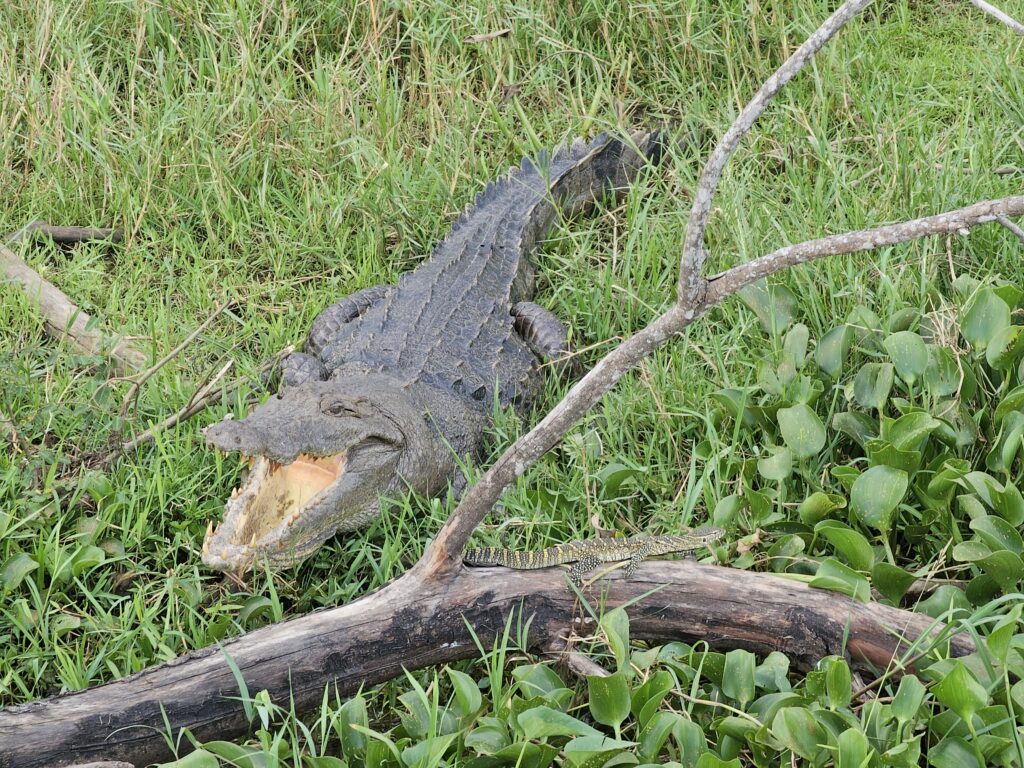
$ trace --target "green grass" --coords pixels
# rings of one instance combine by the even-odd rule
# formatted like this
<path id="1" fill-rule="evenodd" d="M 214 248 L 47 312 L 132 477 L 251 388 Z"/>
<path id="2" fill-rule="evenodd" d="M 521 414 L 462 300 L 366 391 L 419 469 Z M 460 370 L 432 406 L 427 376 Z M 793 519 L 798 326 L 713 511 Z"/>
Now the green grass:
<path id="1" fill-rule="evenodd" d="M 353 599 L 381 585 L 414 562 L 453 504 L 401 498 L 364 533 L 335 538 L 303 566 L 274 575 L 256 574 L 243 589 L 202 568 L 198 555 L 204 529 L 237 479 L 237 464 L 205 450 L 199 429 L 261 395 L 253 380 L 261 362 L 288 343 L 300 343 L 315 313 L 342 294 L 394 278 L 424 257 L 481 185 L 529 153 L 596 130 L 668 123 L 694 139 L 618 206 L 558 227 L 541 257 L 539 300 L 568 321 L 588 363 L 666 308 L 673 295 L 685 217 L 701 158 L 761 81 L 832 9 L 825 2 L 529 2 L 471 7 L 442 4 L 289 2 L 62 3 L 15 0 L 0 7 L 0 232 L 13 231 L 34 218 L 65 224 L 125 227 L 120 245 L 25 249 L 25 259 L 103 322 L 132 335 L 156 359 L 179 342 L 225 299 L 235 301 L 188 350 L 152 377 L 123 424 L 116 416 L 127 387 L 102 364 L 46 337 L 31 301 L 0 284 L 0 409 L 37 449 L 31 456 L 0 454 L 0 564 L 25 553 L 38 567 L 0 597 L 0 705 L 108 681 L 264 622 Z M 976 200 L 1020 192 L 1021 175 L 995 175 L 997 166 L 1024 167 L 1024 48 L 1012 34 L 963 3 L 880 3 L 855 22 L 778 97 L 727 169 L 707 234 L 715 271 L 787 243 L 954 208 Z M 642 365 L 511 491 L 478 538 L 537 547 L 604 529 L 657 532 L 704 520 L 719 499 L 735 491 L 737 478 L 701 454 L 752 450 L 718 429 L 708 395 L 721 387 L 751 384 L 770 344 L 749 308 L 732 300 Z M 798 316 L 817 337 L 861 302 L 883 317 L 948 287 L 950 262 L 958 273 L 1023 280 L 1020 245 L 1003 229 L 991 225 L 947 244 L 938 238 L 805 267 L 781 278 L 800 298 Z M 84 468 L 88 456 L 167 417 L 229 359 L 243 385 L 236 397 L 171 430 L 101 474 Z M 611 499 L 601 489 L 600 472 L 614 463 L 639 470 Z M 495 428 L 494 454 L 524 428 L 506 414 Z M 477 45 L 463 38 L 505 27 L 510 35 Z M 550 382 L 545 403 L 554 403 L 564 384 Z"/>

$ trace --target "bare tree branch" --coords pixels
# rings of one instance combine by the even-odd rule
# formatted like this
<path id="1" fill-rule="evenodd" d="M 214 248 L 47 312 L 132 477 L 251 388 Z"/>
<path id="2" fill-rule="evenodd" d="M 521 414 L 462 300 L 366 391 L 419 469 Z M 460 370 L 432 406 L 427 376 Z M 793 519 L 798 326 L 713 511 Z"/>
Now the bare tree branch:
<path id="1" fill-rule="evenodd" d="M 869 4 L 872 0 L 846 0 L 787 60 L 761 87 L 721 139 L 706 162 L 695 192 L 684 241 L 678 281 L 678 299 L 684 307 L 696 306 L 699 302 L 705 286 L 701 275 L 706 256 L 703 239 L 713 199 L 725 166 L 742 139 L 775 96 L 843 26 Z"/>
<path id="2" fill-rule="evenodd" d="M 874 249 L 937 234 L 958 233 L 966 235 L 974 225 L 998 220 L 1000 217 L 1024 215 L 1024 195 L 995 200 L 983 201 L 961 209 L 897 224 L 835 235 L 781 248 L 771 253 L 733 268 L 709 279 L 706 304 L 714 304 L 735 293 L 743 287 L 786 268 L 824 257 Z"/>
<path id="3" fill-rule="evenodd" d="M 1007 14 L 998 8 L 983 0 L 970 0 L 971 3 L 979 9 L 992 16 L 1007 26 L 1018 34 L 1024 36 L 1024 25 L 1017 21 Z"/>
<path id="4" fill-rule="evenodd" d="M 1013 222 L 1008 219 L 1005 215 L 998 215 L 995 220 L 1017 237 L 1023 246 L 1024 244 L 1024 230 Z"/>

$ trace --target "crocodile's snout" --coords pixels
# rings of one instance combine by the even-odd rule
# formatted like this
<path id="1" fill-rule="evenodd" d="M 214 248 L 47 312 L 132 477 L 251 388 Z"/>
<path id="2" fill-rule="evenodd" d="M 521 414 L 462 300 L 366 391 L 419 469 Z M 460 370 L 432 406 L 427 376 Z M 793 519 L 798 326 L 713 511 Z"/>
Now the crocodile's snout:
<path id="1" fill-rule="evenodd" d="M 244 421 L 238 421 L 231 419 L 227 419 L 207 427 L 204 434 L 208 445 L 227 452 L 240 452 L 250 455 L 258 454 L 262 449 L 264 441 L 261 434 Z"/>

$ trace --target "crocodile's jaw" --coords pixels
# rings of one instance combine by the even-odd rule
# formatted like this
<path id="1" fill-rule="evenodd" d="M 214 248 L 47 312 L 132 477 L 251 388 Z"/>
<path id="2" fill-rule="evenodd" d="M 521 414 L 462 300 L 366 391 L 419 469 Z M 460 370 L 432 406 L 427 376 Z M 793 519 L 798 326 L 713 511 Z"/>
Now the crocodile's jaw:
<path id="1" fill-rule="evenodd" d="M 215 530 L 211 522 L 203 544 L 202 559 L 209 568 L 225 571 L 244 571 L 261 552 L 285 566 L 301 561 L 320 543 L 304 542 L 291 531 L 304 517 L 314 516 L 318 505 L 329 502 L 330 491 L 340 480 L 346 468 L 348 451 L 322 457 L 301 454 L 290 464 L 279 464 L 265 457 L 249 457 L 249 473 L 240 486 L 233 490 L 226 504 L 223 521 Z"/>

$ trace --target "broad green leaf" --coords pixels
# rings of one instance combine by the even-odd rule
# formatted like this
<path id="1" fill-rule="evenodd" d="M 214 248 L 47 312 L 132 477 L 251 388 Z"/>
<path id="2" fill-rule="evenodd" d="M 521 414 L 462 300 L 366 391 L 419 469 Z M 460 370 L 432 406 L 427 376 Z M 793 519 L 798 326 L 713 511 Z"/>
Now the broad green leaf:
<path id="1" fill-rule="evenodd" d="M 100 547 L 90 545 L 83 548 L 76 553 L 72 561 L 71 568 L 71 572 L 73 576 L 79 576 L 86 571 L 102 563 L 106 560 L 106 553 Z"/>
<path id="2" fill-rule="evenodd" d="M 799 756 L 811 761 L 815 760 L 822 748 L 827 742 L 827 737 L 825 732 L 815 719 L 812 713 L 804 707 L 787 707 L 779 710 L 772 723 L 772 731 L 782 744 Z"/>
<path id="3" fill-rule="evenodd" d="M 1006 418 L 1002 421 L 999 435 L 993 448 L 986 458 L 986 465 L 989 470 L 997 472 L 1009 472 L 1018 453 L 1024 444 L 1024 413 L 1015 411 L 1008 414 Z"/>
<path id="4" fill-rule="evenodd" d="M 948 621 L 949 612 L 954 611 L 954 617 L 967 615 L 971 609 L 970 603 L 962 590 L 951 585 L 942 584 L 928 598 L 917 604 L 917 611 L 936 619 L 943 618 Z"/>
<path id="5" fill-rule="evenodd" d="M 791 688 L 788 676 L 790 662 L 786 655 L 777 651 L 772 651 L 756 669 L 755 674 L 756 683 L 758 687 L 768 691 L 775 691 L 783 693 L 789 692 Z"/>
<path id="6" fill-rule="evenodd" d="M 741 761 L 737 758 L 725 760 L 710 752 L 706 752 L 701 754 L 693 768 L 742 768 Z"/>
<path id="7" fill-rule="evenodd" d="M 239 621 L 244 625 L 248 626 L 251 622 L 259 620 L 263 615 L 268 617 L 272 615 L 273 606 L 272 602 L 268 597 L 261 595 L 255 595 L 245 600 L 239 611 L 238 616 Z"/>
<path id="8" fill-rule="evenodd" d="M 952 395 L 960 389 L 962 375 L 960 366 L 969 364 L 967 362 L 959 363 L 954 352 L 948 348 L 929 345 L 929 361 L 923 381 L 925 387 L 934 397 L 943 397 Z"/>
<path id="9" fill-rule="evenodd" d="M 890 529 L 893 514 L 906 493 L 908 485 L 907 473 L 887 466 L 881 465 L 872 467 L 858 477 L 854 483 L 851 492 L 851 510 L 862 522 L 885 533 Z"/>
<path id="10" fill-rule="evenodd" d="M 801 521 L 808 525 L 814 525 L 826 518 L 834 511 L 846 507 L 846 500 L 843 496 L 816 491 L 809 496 L 798 506 L 797 511 Z"/>
<path id="11" fill-rule="evenodd" d="M 926 412 L 917 411 L 908 413 L 889 423 L 882 436 L 900 450 L 904 451 L 919 450 L 923 441 L 940 426 L 941 422 Z"/>
<path id="12" fill-rule="evenodd" d="M 452 683 L 457 703 L 457 714 L 461 717 L 467 717 L 475 714 L 480 710 L 482 703 L 482 698 L 479 687 L 472 677 L 465 673 L 449 668 L 445 669 Z"/>
<path id="13" fill-rule="evenodd" d="M 728 529 L 746 504 L 742 496 L 737 494 L 734 494 L 721 498 L 717 503 L 712 514 L 712 521 L 714 525 Z"/>
<path id="14" fill-rule="evenodd" d="M 667 694 L 671 691 L 675 684 L 672 674 L 663 668 L 648 677 L 641 686 L 633 691 L 630 705 L 631 711 L 643 727 L 649 719 L 661 706 Z"/>
<path id="15" fill-rule="evenodd" d="M 815 575 L 808 584 L 813 587 L 842 593 L 864 603 L 870 601 L 870 587 L 867 579 L 843 564 L 831 558 L 827 558 L 821 562 Z"/>
<path id="16" fill-rule="evenodd" d="M 510 739 L 506 727 L 495 724 L 489 724 L 476 727 L 465 736 L 465 745 L 480 754 L 492 755 L 510 745 Z"/>
<path id="17" fill-rule="evenodd" d="M 549 698 L 554 692 L 567 690 L 564 682 L 549 664 L 523 664 L 515 667 L 512 671 L 512 676 L 520 685 L 520 690 L 524 696 L 531 697 L 538 696 Z"/>
<path id="18" fill-rule="evenodd" d="M 203 749 L 198 749 L 175 761 L 158 764 L 156 768 L 219 768 L 220 762 L 214 754 Z"/>
<path id="19" fill-rule="evenodd" d="M 1004 395 L 999 402 L 995 410 L 994 416 L 994 420 L 998 425 L 1006 416 L 1015 411 L 1024 411 L 1024 385 L 1019 385 Z"/>
<path id="20" fill-rule="evenodd" d="M 822 337 L 815 350 L 814 357 L 818 367 L 833 379 L 837 378 L 841 371 L 849 350 L 854 335 L 852 330 L 848 325 L 844 324 L 829 331 Z"/>
<path id="21" fill-rule="evenodd" d="M 826 701 L 829 708 L 834 709 L 849 706 L 852 694 L 852 677 L 850 669 L 845 660 L 837 657 L 833 657 L 824 662 Z"/>
<path id="22" fill-rule="evenodd" d="M 547 744 L 537 744 L 519 741 L 511 744 L 492 754 L 499 761 L 497 765 L 515 766 L 515 768 L 546 768 L 552 764 L 559 752 L 557 747 Z"/>
<path id="23" fill-rule="evenodd" d="M 974 714 L 988 703 L 988 696 L 985 690 L 960 660 L 953 660 L 951 669 L 945 676 L 932 686 L 932 694 L 941 702 L 959 715 L 961 719 L 968 723 L 972 721 Z"/>
<path id="24" fill-rule="evenodd" d="M 961 319 L 961 334 L 975 350 L 984 350 L 998 333 L 1010 325 L 1010 308 L 991 288 L 983 288 L 977 292 L 968 305 Z"/>
<path id="25" fill-rule="evenodd" d="M 674 726 L 682 719 L 682 715 L 675 712 L 663 711 L 655 712 L 650 720 L 643 728 L 640 734 L 637 751 L 638 757 L 642 760 L 653 762 L 658 760 L 660 754 Z"/>
<path id="26" fill-rule="evenodd" d="M 756 421 L 748 406 L 751 402 L 750 394 L 745 390 L 730 388 L 724 388 L 711 393 L 711 399 L 715 402 L 733 419 L 741 422 L 744 426 L 749 428 L 756 425 Z"/>
<path id="27" fill-rule="evenodd" d="M 39 566 L 38 562 L 25 553 L 18 553 L 8 558 L 0 570 L 0 581 L 3 585 L 3 591 L 7 592 L 15 589 L 19 586 L 26 576 L 36 570 Z"/>
<path id="28" fill-rule="evenodd" d="M 783 353 L 785 357 L 789 358 L 797 370 L 801 368 L 805 362 L 809 338 L 809 331 L 806 325 L 801 323 L 797 323 L 789 330 L 784 338 L 783 345 Z"/>
<path id="29" fill-rule="evenodd" d="M 870 544 L 864 536 L 846 524 L 835 520 L 825 520 L 815 525 L 815 532 L 824 537 L 847 561 L 852 568 L 862 571 L 870 571 L 874 562 L 874 553 Z"/>
<path id="30" fill-rule="evenodd" d="M 975 752 L 965 740 L 959 737 L 947 736 L 936 745 L 930 748 L 928 754 L 929 764 L 935 768 L 983 768 L 978 762 Z"/>
<path id="31" fill-rule="evenodd" d="M 866 414 L 855 411 L 839 412 L 833 416 L 832 427 L 843 434 L 847 435 L 862 447 L 872 440 L 878 437 L 877 421 Z"/>
<path id="32" fill-rule="evenodd" d="M 611 462 L 600 470 L 595 477 L 597 484 L 601 491 L 602 498 L 612 499 L 617 497 L 620 489 L 627 481 L 635 482 L 647 472 L 646 468 L 629 466 L 616 462 Z"/>
<path id="33" fill-rule="evenodd" d="M 1000 620 L 985 639 L 986 646 L 989 651 L 1000 663 L 1005 664 L 1012 640 L 1019 624 L 1022 609 L 1022 605 L 1018 603 L 1009 613 Z"/>
<path id="34" fill-rule="evenodd" d="M 1004 593 L 1018 592 L 1018 584 L 1024 577 L 1024 562 L 1019 555 L 1007 550 L 999 550 L 973 561 L 977 565 L 996 581 Z"/>
<path id="35" fill-rule="evenodd" d="M 629 716 L 631 700 L 629 684 L 623 672 L 619 671 L 610 675 L 604 676 L 587 676 L 590 712 L 596 722 L 617 729 L 622 722 Z"/>
<path id="36" fill-rule="evenodd" d="M 345 702 L 339 710 L 335 727 L 340 737 L 344 755 L 350 760 L 365 753 L 367 742 L 367 736 L 359 728 L 368 728 L 368 714 L 365 700 L 360 696 L 356 696 Z"/>
<path id="37" fill-rule="evenodd" d="M 891 705 L 891 711 L 893 715 L 901 725 L 911 722 L 916 718 L 926 695 L 926 688 L 915 675 L 905 675 L 901 680 L 896 694 Z"/>
<path id="38" fill-rule="evenodd" d="M 920 467 L 923 457 L 919 451 L 912 451 L 900 450 L 886 440 L 880 439 L 871 440 L 864 446 L 871 466 L 882 465 L 905 472 L 909 475 L 915 473 Z"/>
<path id="39" fill-rule="evenodd" d="M 578 737 L 566 743 L 562 750 L 565 757 L 566 764 L 575 768 L 599 768 L 607 764 L 607 759 L 612 753 L 623 752 L 632 747 L 636 746 L 636 742 L 621 740 L 598 734 Z M 598 761 L 594 760 L 599 756 L 603 758 Z"/>
<path id="40" fill-rule="evenodd" d="M 768 333 L 774 335 L 780 333 L 792 323 L 799 301 L 793 292 L 781 285 L 767 285 L 765 280 L 744 287 L 738 293 L 740 298 L 756 315 L 763 329 Z"/>
<path id="41" fill-rule="evenodd" d="M 894 604 L 898 605 L 903 596 L 916 579 L 913 575 L 898 567 L 886 562 L 878 562 L 873 567 L 871 580 L 873 585 L 880 593 Z"/>
<path id="42" fill-rule="evenodd" d="M 888 363 L 867 363 L 862 366 L 855 376 L 853 384 L 853 392 L 855 401 L 863 407 L 880 411 L 884 409 L 894 382 L 894 367 Z"/>
<path id="43" fill-rule="evenodd" d="M 998 370 L 1007 370 L 1013 367 L 1024 353 L 1024 326 L 1007 326 L 996 333 L 989 343 L 986 349 L 986 361 L 994 368 Z"/>
<path id="44" fill-rule="evenodd" d="M 544 705 L 540 705 L 521 712 L 518 716 L 518 724 L 522 731 L 525 739 L 532 740 L 555 736 L 601 735 L 599 731 L 587 724 L 563 712 Z"/>
<path id="45" fill-rule="evenodd" d="M 867 763 L 867 758 L 870 748 L 867 738 L 863 732 L 857 728 L 850 728 L 840 734 L 837 740 L 836 768 L 863 768 Z"/>
<path id="46" fill-rule="evenodd" d="M 725 694 L 739 702 L 741 708 L 745 709 L 746 705 L 754 699 L 756 691 L 755 684 L 755 675 L 756 657 L 747 650 L 737 649 L 728 652 L 725 656 L 725 669 L 722 681 L 722 689 Z"/>
<path id="47" fill-rule="evenodd" d="M 1019 555 L 1024 553 L 1024 541 L 1016 528 L 1000 517 L 987 515 L 970 521 L 970 527 L 992 550 L 1005 549 Z"/>
<path id="48" fill-rule="evenodd" d="M 912 385 L 925 374 L 928 363 L 928 351 L 924 342 L 918 334 L 910 331 L 900 331 L 887 337 L 883 343 L 884 348 L 888 353 L 898 374 L 903 380 Z"/>
<path id="49" fill-rule="evenodd" d="M 792 474 L 793 458 L 792 452 L 787 448 L 771 446 L 767 449 L 771 454 L 757 461 L 757 467 L 760 474 L 766 479 L 780 482 L 788 478 Z"/>
<path id="50" fill-rule="evenodd" d="M 599 625 L 616 660 L 617 670 L 625 672 L 629 671 L 629 621 L 628 616 L 622 608 L 616 608 L 607 612 L 601 617 Z"/>
<path id="51" fill-rule="evenodd" d="M 814 410 L 805 404 L 801 403 L 788 408 L 782 408 L 777 413 L 781 433 L 784 441 L 798 460 L 815 456 L 824 446 L 826 437 L 824 425 Z"/>

